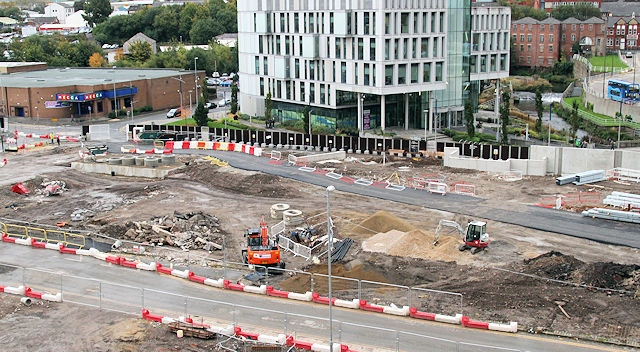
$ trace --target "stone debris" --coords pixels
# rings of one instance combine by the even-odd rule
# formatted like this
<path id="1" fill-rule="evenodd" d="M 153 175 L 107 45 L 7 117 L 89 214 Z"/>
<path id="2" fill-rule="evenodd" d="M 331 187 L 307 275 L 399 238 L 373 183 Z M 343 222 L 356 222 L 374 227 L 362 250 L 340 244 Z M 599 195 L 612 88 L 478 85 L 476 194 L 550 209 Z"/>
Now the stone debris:
<path id="1" fill-rule="evenodd" d="M 120 234 L 109 233 L 108 235 L 122 239 L 139 243 L 149 246 L 162 246 L 166 245 L 171 246 L 178 247 L 184 250 L 199 249 L 209 251 L 222 250 L 222 234 L 220 228 L 220 222 L 218 218 L 200 211 L 194 212 L 183 213 L 176 211 L 172 216 L 155 217 L 149 220 L 140 222 L 134 221 L 125 223 L 125 232 Z"/>

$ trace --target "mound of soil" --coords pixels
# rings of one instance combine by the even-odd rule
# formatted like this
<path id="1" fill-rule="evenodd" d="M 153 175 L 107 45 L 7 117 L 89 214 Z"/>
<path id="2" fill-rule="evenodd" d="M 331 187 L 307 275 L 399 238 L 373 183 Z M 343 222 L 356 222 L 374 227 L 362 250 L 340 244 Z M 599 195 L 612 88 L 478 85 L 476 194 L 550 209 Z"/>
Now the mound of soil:
<path id="1" fill-rule="evenodd" d="M 374 214 L 360 223 L 360 224 L 352 229 L 352 232 L 361 235 L 367 235 L 372 236 L 377 233 L 387 232 L 393 230 L 397 230 L 401 232 L 407 232 L 415 229 L 415 227 L 386 211 L 379 211 Z"/>
<path id="2" fill-rule="evenodd" d="M 524 260 L 525 267 L 524 272 L 529 274 L 557 280 L 569 281 L 574 271 L 578 270 L 584 266 L 583 262 L 571 256 L 565 255 L 559 252 L 552 251 L 534 258 Z"/>
<path id="3" fill-rule="evenodd" d="M 300 195 L 291 186 L 291 182 L 274 175 L 242 171 L 226 167 L 222 167 L 206 163 L 190 163 L 188 167 L 184 170 L 184 174 L 188 176 L 193 180 L 206 185 L 210 188 L 229 191 L 246 195 L 250 195 L 262 197 L 289 197 L 296 198 Z"/>

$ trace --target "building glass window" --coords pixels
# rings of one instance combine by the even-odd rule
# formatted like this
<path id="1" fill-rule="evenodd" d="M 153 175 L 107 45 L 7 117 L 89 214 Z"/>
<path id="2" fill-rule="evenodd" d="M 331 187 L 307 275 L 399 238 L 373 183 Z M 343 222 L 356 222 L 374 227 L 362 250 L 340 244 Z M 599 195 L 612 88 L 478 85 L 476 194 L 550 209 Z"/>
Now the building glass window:
<path id="1" fill-rule="evenodd" d="M 429 63 L 424 63 L 423 66 L 423 83 L 427 83 L 431 82 L 431 64 Z"/>
<path id="2" fill-rule="evenodd" d="M 398 84 L 406 84 L 407 65 L 405 64 L 402 64 L 398 65 Z"/>
<path id="3" fill-rule="evenodd" d="M 373 60 L 372 61 L 376 59 L 376 41 L 373 37 L 371 40 L 370 38 L 370 47 L 369 60 Z"/>
<path id="4" fill-rule="evenodd" d="M 411 83 L 418 83 L 419 77 L 419 64 L 415 63 L 413 64 L 411 64 Z"/>
<path id="5" fill-rule="evenodd" d="M 436 62 L 435 70 L 436 68 L 435 76 L 435 80 L 439 82 L 442 82 L 443 80 L 443 63 L 441 62 Z"/>
<path id="6" fill-rule="evenodd" d="M 540 35 L 540 41 L 539 39 L 540 43 L 542 43 L 544 42 L 544 35 Z"/>
<path id="7" fill-rule="evenodd" d="M 394 66 L 392 65 L 385 65 L 385 85 L 389 86 L 392 85 L 393 85 L 393 76 Z"/>
<path id="8" fill-rule="evenodd" d="M 402 13 L 401 16 L 401 33 L 406 34 L 410 33 L 409 32 L 409 13 Z"/>
<path id="9" fill-rule="evenodd" d="M 548 48 L 549 53 L 552 53 L 553 51 L 553 45 L 549 45 Z"/>
<path id="10" fill-rule="evenodd" d="M 550 43 L 554 42 L 554 36 L 555 35 L 551 34 L 549 36 L 549 41 Z"/>

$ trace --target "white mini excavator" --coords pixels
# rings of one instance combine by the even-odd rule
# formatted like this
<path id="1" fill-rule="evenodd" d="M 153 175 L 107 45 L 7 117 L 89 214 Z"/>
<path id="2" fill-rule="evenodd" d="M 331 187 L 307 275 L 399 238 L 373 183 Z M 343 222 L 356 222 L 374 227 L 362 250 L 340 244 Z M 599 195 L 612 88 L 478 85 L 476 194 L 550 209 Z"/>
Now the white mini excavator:
<path id="1" fill-rule="evenodd" d="M 462 236 L 462 242 L 458 248 L 461 252 L 470 248 L 471 253 L 474 254 L 485 249 L 489 243 L 489 235 L 486 231 L 486 222 L 480 221 L 472 221 L 467 224 L 466 231 L 456 222 L 451 220 L 441 219 L 435 233 L 434 245 L 437 245 L 439 239 L 440 233 L 444 227 L 450 227 L 455 229 Z"/>

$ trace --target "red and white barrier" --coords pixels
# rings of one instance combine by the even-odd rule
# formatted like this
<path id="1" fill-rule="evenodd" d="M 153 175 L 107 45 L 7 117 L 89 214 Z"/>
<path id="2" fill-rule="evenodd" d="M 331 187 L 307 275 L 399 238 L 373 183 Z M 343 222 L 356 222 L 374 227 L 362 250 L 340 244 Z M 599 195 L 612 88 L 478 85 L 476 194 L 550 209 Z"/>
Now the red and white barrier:
<path id="1" fill-rule="evenodd" d="M 45 300 L 55 302 L 62 302 L 62 295 L 60 292 L 56 294 L 43 293 L 42 295 L 42 299 Z"/>
<path id="2" fill-rule="evenodd" d="M 440 322 L 460 325 L 462 321 L 462 314 L 457 314 L 454 316 L 436 314 L 434 320 Z"/>
<path id="3" fill-rule="evenodd" d="M 13 287 L 9 286 L 5 286 L 3 290 L 3 292 L 17 295 L 24 295 L 25 293 L 25 287 L 23 286 Z"/>
<path id="4" fill-rule="evenodd" d="M 258 286 L 257 286 L 248 285 L 244 286 L 244 292 L 248 292 L 250 293 L 266 295 L 266 285 L 262 285 L 258 287 Z"/>
<path id="5" fill-rule="evenodd" d="M 302 301 L 312 301 L 313 296 L 313 292 L 307 291 L 306 293 L 302 294 L 301 293 L 289 292 L 287 298 L 290 299 Z"/>
<path id="6" fill-rule="evenodd" d="M 155 262 L 151 262 L 148 264 L 140 262 L 136 264 L 136 268 L 139 269 L 149 271 L 155 271 L 156 269 L 156 264 Z"/>
<path id="7" fill-rule="evenodd" d="M 402 316 L 409 316 L 409 311 L 410 307 L 408 306 L 404 306 L 401 308 L 392 303 L 390 306 L 384 306 L 383 311 L 383 313 L 388 314 Z"/>
<path id="8" fill-rule="evenodd" d="M 360 300 L 360 309 L 362 310 L 376 312 L 382 313 L 384 311 L 384 307 L 379 305 L 374 304 L 370 304 L 365 300 Z"/>
<path id="9" fill-rule="evenodd" d="M 510 322 L 509 324 L 489 323 L 488 328 L 490 330 L 506 332 L 513 333 L 517 333 L 518 327 L 518 323 L 516 322 Z"/>
<path id="10" fill-rule="evenodd" d="M 350 301 L 348 300 L 337 299 L 334 301 L 334 305 L 340 307 L 354 309 L 359 309 L 360 304 L 360 300 L 356 298 Z"/>
<path id="11" fill-rule="evenodd" d="M 279 297 L 284 298 L 288 298 L 289 294 L 289 292 L 287 291 L 283 291 L 274 289 L 272 286 L 267 286 L 266 290 L 266 294 L 269 296 Z"/>
<path id="12" fill-rule="evenodd" d="M 221 278 L 216 280 L 207 278 L 208 279 L 205 279 L 203 283 L 206 285 L 215 287 L 222 288 L 224 287 L 224 279 Z"/>
<path id="13" fill-rule="evenodd" d="M 468 316 L 463 316 L 461 321 L 463 326 L 466 327 L 474 328 L 479 329 L 483 329 L 488 330 L 489 326 L 489 322 L 484 322 L 471 320 Z"/>
<path id="14" fill-rule="evenodd" d="M 32 242 L 30 237 L 28 237 L 23 239 L 21 238 L 16 238 L 14 242 L 14 243 L 23 245 L 30 246 L 32 245 Z"/>
<path id="15" fill-rule="evenodd" d="M 174 276 L 179 277 L 184 279 L 188 279 L 189 277 L 189 270 L 187 269 L 183 270 L 173 269 L 171 271 L 171 275 Z"/>

